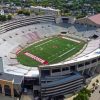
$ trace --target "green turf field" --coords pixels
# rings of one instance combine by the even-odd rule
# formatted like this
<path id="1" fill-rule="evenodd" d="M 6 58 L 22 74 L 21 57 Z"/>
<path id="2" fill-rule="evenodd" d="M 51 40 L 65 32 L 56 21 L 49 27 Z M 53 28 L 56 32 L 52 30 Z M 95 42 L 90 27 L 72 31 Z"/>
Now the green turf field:
<path id="1" fill-rule="evenodd" d="M 81 41 L 80 43 L 74 42 L 70 40 L 61 38 L 62 37 L 51 37 L 53 38 L 49 38 L 40 42 L 34 44 L 26 48 L 20 52 L 17 56 L 18 61 L 22 64 L 28 66 L 33 67 L 37 66 L 42 64 L 41 63 L 25 55 L 24 52 L 26 52 L 26 51 L 31 53 L 32 54 L 36 55 L 36 56 L 45 60 L 48 61 L 49 64 L 51 64 L 59 62 L 64 60 L 70 57 L 80 51 L 83 47 L 85 43 L 86 42 Z"/>

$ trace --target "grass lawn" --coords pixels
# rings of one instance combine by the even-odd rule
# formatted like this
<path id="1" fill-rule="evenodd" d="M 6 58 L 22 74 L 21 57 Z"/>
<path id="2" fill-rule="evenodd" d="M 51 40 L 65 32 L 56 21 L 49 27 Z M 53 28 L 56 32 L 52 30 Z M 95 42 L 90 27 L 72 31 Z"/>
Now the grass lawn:
<path id="1" fill-rule="evenodd" d="M 63 37 L 51 37 L 53 38 L 49 38 L 45 40 L 38 42 L 22 50 L 17 56 L 18 61 L 22 64 L 26 66 L 35 67 L 39 65 L 41 65 L 41 63 L 25 55 L 24 52 L 28 52 L 38 57 L 47 61 L 48 61 L 48 64 L 51 64 L 59 62 L 64 60 L 70 57 L 80 51 L 83 47 L 85 43 L 86 42 L 81 41 L 80 43 L 75 42 L 71 40 L 62 38 Z"/>

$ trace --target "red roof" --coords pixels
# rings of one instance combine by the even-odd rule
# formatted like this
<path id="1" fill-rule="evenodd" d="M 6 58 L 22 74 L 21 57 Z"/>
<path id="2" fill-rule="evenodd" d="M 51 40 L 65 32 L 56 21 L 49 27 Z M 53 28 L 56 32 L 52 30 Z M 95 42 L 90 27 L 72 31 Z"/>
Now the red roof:
<path id="1" fill-rule="evenodd" d="M 100 25 L 100 14 L 99 14 L 92 16 L 88 17 L 90 20 L 99 25 Z"/>

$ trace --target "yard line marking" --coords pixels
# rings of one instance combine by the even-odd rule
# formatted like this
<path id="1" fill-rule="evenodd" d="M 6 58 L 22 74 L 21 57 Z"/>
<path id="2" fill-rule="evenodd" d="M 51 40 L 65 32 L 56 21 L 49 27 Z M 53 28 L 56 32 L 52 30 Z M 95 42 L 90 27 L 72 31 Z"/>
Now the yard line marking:
<path id="1" fill-rule="evenodd" d="M 81 41 L 74 39 L 67 37 L 62 37 L 63 39 L 67 39 L 77 43 L 80 43 Z"/>
<path id="2" fill-rule="evenodd" d="M 75 47 L 71 49 L 63 54 L 62 54 L 59 56 L 55 58 L 50 61 L 49 62 L 49 63 L 60 57 L 61 57 L 66 54 L 70 52 L 75 49 L 77 49 Z"/>
<path id="3" fill-rule="evenodd" d="M 50 41 L 47 41 L 39 45 L 38 45 L 34 47 L 38 47 L 47 43 L 53 40 L 48 40 Z"/>
<path id="4" fill-rule="evenodd" d="M 61 57 L 66 54 L 70 52 L 75 49 L 75 47 L 73 48 L 59 56 L 60 57 Z"/>

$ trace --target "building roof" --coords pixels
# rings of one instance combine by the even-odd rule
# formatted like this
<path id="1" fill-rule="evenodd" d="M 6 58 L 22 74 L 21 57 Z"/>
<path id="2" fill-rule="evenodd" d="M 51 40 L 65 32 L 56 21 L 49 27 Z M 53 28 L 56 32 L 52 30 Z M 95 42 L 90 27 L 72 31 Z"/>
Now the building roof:
<path id="1" fill-rule="evenodd" d="M 11 81 L 9 82 L 14 82 L 14 84 L 21 84 L 23 79 L 23 76 L 12 75 L 12 74 L 11 74 L 4 73 L 0 74 L 0 80 Z"/>
<path id="2" fill-rule="evenodd" d="M 98 14 L 88 17 L 91 21 L 99 25 L 100 25 L 100 14 Z"/>

